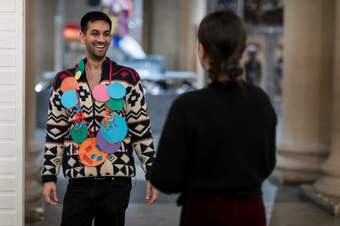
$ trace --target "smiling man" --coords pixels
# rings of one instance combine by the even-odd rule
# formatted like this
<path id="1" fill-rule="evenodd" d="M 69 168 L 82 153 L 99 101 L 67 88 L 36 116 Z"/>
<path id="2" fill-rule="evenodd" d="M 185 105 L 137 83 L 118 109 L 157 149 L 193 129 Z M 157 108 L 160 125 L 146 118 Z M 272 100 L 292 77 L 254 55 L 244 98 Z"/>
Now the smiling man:
<path id="1" fill-rule="evenodd" d="M 91 226 L 93 221 L 95 226 L 123 226 L 125 222 L 125 212 L 128 204 L 131 188 L 131 177 L 135 176 L 135 167 L 132 152 L 135 151 L 140 161 L 147 180 L 147 186 L 145 200 L 146 204 L 151 205 L 157 198 L 160 192 L 152 186 L 148 180 L 150 176 L 150 168 L 154 160 L 155 156 L 149 118 L 140 78 L 135 70 L 117 64 L 105 56 L 111 41 L 111 20 L 107 15 L 96 11 L 85 14 L 81 20 L 81 28 L 80 41 L 86 46 L 86 57 L 80 61 L 76 67 L 58 73 L 55 77 L 49 103 L 44 160 L 42 171 L 43 193 L 46 201 L 53 206 L 58 204 L 56 189 L 57 176 L 62 165 L 64 175 L 69 181 L 63 204 L 61 226 Z"/>

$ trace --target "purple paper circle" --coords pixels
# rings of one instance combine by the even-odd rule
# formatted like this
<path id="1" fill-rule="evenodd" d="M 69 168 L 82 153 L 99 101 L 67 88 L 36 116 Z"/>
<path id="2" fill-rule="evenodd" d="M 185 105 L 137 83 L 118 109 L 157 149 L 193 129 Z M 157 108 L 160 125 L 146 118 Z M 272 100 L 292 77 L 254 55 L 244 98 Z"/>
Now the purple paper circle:
<path id="1" fill-rule="evenodd" d="M 115 143 L 111 143 L 105 140 L 100 131 L 98 131 L 96 138 L 97 142 L 96 144 L 101 151 L 108 153 L 113 153 L 118 151 L 121 145 L 121 142 Z"/>

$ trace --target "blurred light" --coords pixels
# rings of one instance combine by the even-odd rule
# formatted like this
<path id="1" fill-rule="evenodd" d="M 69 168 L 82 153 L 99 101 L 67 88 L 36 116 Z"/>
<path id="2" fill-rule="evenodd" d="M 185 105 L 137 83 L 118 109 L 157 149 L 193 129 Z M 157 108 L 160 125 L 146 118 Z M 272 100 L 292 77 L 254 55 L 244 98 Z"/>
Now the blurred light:
<path id="1" fill-rule="evenodd" d="M 64 35 L 64 40 L 70 41 L 79 40 L 80 28 L 80 26 L 78 24 L 74 23 L 66 23 L 64 26 L 63 37 Z"/>
<path id="2" fill-rule="evenodd" d="M 112 4 L 112 0 L 102 0 L 101 3 L 103 7 L 110 7 Z"/>
<path id="3" fill-rule="evenodd" d="M 137 27 L 135 22 L 131 21 L 128 23 L 129 30 L 130 29 L 135 29 Z"/>
<path id="4" fill-rule="evenodd" d="M 36 93 L 40 93 L 41 92 L 43 87 L 41 83 L 39 83 L 34 87 L 36 88 L 34 88 Z"/>

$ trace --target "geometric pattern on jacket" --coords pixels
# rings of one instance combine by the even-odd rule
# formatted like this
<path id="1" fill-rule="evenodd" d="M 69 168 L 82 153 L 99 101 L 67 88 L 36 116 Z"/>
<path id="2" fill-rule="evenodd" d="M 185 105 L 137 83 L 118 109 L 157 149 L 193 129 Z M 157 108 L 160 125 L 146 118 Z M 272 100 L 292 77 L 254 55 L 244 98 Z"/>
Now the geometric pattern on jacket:
<path id="1" fill-rule="evenodd" d="M 155 157 L 155 153 L 149 117 L 146 103 L 140 78 L 136 71 L 130 68 L 119 65 L 107 58 L 102 66 L 101 84 L 109 84 L 109 78 L 110 64 L 112 64 L 112 82 L 120 82 L 126 89 L 125 104 L 123 110 L 115 112 L 125 118 L 128 126 L 128 134 L 122 142 L 120 150 L 114 153 L 108 154 L 106 161 L 100 165 L 95 167 L 84 166 L 79 160 L 78 149 L 79 145 L 70 139 L 70 130 L 76 118 L 76 108 L 66 109 L 61 103 L 61 96 L 63 92 L 59 89 L 63 79 L 74 75 L 76 67 L 57 73 L 53 81 L 53 86 L 50 97 L 46 130 L 46 139 L 43 166 L 41 172 L 43 182 L 56 181 L 61 166 L 62 167 L 65 178 L 74 178 L 100 176 L 116 176 L 131 177 L 135 176 L 135 168 L 133 154 L 134 150 L 140 161 L 147 178 L 149 178 L 150 169 Z M 88 130 L 95 136 L 98 131 L 105 112 L 105 104 L 97 101 L 93 98 L 84 73 L 78 81 L 79 85 L 78 93 L 81 109 L 88 126 Z"/>

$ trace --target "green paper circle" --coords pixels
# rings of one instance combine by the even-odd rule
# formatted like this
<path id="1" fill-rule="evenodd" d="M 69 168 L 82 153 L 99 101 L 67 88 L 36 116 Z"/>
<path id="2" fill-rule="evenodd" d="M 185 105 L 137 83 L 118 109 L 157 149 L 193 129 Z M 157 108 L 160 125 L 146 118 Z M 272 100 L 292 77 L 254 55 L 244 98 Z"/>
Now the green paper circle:
<path id="1" fill-rule="evenodd" d="M 71 136 L 73 141 L 79 144 L 80 144 L 87 138 L 88 134 L 87 128 L 86 124 L 85 126 L 79 126 L 78 125 L 74 126 L 71 130 Z"/>
<path id="2" fill-rule="evenodd" d="M 119 99 L 115 99 L 111 98 L 110 99 L 107 103 L 107 107 L 111 109 L 113 111 L 119 111 L 123 109 L 125 103 L 124 98 Z"/>

